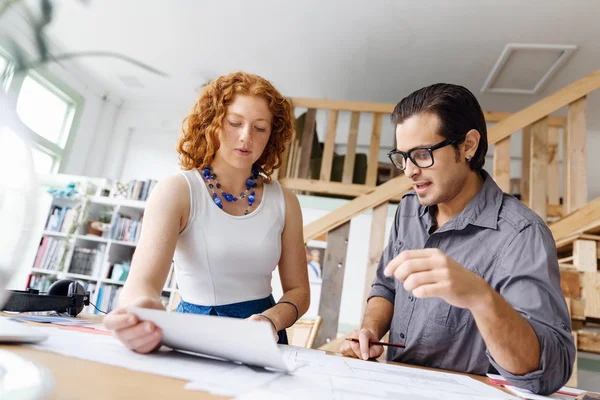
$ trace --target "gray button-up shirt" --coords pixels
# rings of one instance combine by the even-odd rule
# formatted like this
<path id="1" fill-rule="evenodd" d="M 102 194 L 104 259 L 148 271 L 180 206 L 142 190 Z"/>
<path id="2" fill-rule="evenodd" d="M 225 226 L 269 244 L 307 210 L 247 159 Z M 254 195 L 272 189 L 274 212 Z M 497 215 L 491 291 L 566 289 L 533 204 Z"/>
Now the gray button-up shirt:
<path id="1" fill-rule="evenodd" d="M 428 207 L 421 205 L 414 191 L 405 195 L 399 204 L 388 244 L 382 255 L 369 297 L 377 296 L 385 298 L 395 306 L 390 331 L 390 341 L 405 344 L 405 348 L 388 348 L 388 360 L 483 375 L 488 372 L 490 362 L 511 384 L 539 393 L 550 393 L 564 385 L 571 375 L 575 354 L 575 349 L 566 301 L 560 288 L 560 277 L 555 245 L 551 232 L 540 217 L 514 197 L 503 193 L 490 176 L 483 170 L 484 183 L 482 188 L 461 213 L 454 217 L 439 229 L 434 231 L 436 223 Z M 512 374 L 500 367 L 490 354 L 469 310 L 452 306 L 439 298 L 417 299 L 404 289 L 401 281 L 383 275 L 384 267 L 403 250 L 437 248 L 472 272 L 484 278 L 535 330 L 541 346 L 541 361 L 538 370 L 521 376 Z"/>

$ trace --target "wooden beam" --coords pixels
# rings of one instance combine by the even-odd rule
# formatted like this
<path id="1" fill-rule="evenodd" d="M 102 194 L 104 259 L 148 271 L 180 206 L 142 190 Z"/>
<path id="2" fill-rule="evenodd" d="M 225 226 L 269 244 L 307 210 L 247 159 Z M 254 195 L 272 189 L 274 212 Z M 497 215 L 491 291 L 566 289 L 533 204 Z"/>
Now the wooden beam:
<path id="1" fill-rule="evenodd" d="M 396 104 L 390 103 L 379 103 L 363 102 L 340 100 L 316 99 L 312 98 L 290 98 L 289 100 L 294 107 L 306 108 L 325 109 L 341 111 L 352 111 L 370 113 L 391 114 Z M 497 123 L 511 117 L 514 113 L 491 111 L 484 111 L 484 116 L 487 123 Z M 550 116 L 550 125 L 559 127 L 564 126 L 565 118 L 558 116 Z"/>
<path id="2" fill-rule="evenodd" d="M 600 353 L 600 333 L 595 332 L 589 330 L 581 329 L 577 331 L 578 336 L 577 347 L 579 351 L 585 351 L 597 353 Z"/>
<path id="3" fill-rule="evenodd" d="M 496 123 L 501 121 L 513 115 L 513 113 L 506 112 L 488 111 L 483 111 L 486 123 Z M 555 127 L 559 128 L 563 126 L 566 122 L 566 118 L 558 116 L 549 116 L 549 124 L 551 127 Z"/>
<path id="4" fill-rule="evenodd" d="M 600 69 L 561 89 L 549 96 L 499 122 L 488 129 L 488 143 L 494 144 L 540 119 L 545 117 L 565 106 L 600 88 Z"/>
<path id="5" fill-rule="evenodd" d="M 522 157 L 521 180 L 521 201 L 527 204 L 531 209 L 530 196 L 530 192 L 531 188 L 530 183 L 531 174 L 530 176 L 531 166 L 531 126 L 526 126 L 522 131 Z"/>
<path id="6" fill-rule="evenodd" d="M 566 386 L 574 388 L 577 388 L 578 384 L 578 352 L 577 348 L 578 340 L 578 334 L 576 331 L 572 333 L 576 349 L 576 352 L 573 367 L 572 374 L 571 376 L 565 385 Z"/>
<path id="7" fill-rule="evenodd" d="M 573 243 L 578 239 L 591 240 L 600 241 L 600 235 L 576 234 L 567 237 L 561 240 L 556 242 L 557 253 L 558 252 L 571 251 L 573 247 Z M 600 254 L 600 249 L 599 252 Z"/>
<path id="8" fill-rule="evenodd" d="M 348 184 L 352 184 L 353 182 L 354 169 L 356 156 L 356 151 L 358 134 L 359 130 L 360 114 L 359 112 L 352 112 L 351 116 L 351 120 L 349 133 L 347 142 L 346 153 L 344 159 L 343 175 L 342 179 L 342 183 Z"/>
<path id="9" fill-rule="evenodd" d="M 329 110 L 326 138 L 324 144 L 322 161 L 320 173 L 320 181 L 330 181 L 333 161 L 335 146 L 335 139 L 337 130 L 338 112 L 337 110 Z"/>
<path id="10" fill-rule="evenodd" d="M 550 126 L 548 128 L 548 150 L 547 148 L 548 156 L 548 203 L 559 205 L 560 203 L 560 195 L 559 184 L 560 180 L 559 169 L 559 159 L 558 155 L 559 145 L 559 128 Z"/>
<path id="11" fill-rule="evenodd" d="M 291 103 L 296 107 L 309 108 L 359 112 L 374 113 L 391 114 L 396 104 L 386 103 L 379 103 L 361 102 L 340 100 L 316 99 L 312 98 L 290 98 Z"/>
<path id="12" fill-rule="evenodd" d="M 323 279 L 318 314 L 322 319 L 322 323 L 313 347 L 319 347 L 335 339 L 337 335 L 344 276 L 350 226 L 349 221 L 334 229 L 328 234 L 327 245 L 323 267 Z"/>
<path id="13" fill-rule="evenodd" d="M 388 209 L 388 203 L 383 203 L 373 209 L 373 212 L 371 224 L 371 231 L 369 247 L 368 261 L 365 278 L 365 285 L 363 293 L 362 311 L 361 314 L 363 316 L 368 296 L 371 290 L 371 285 L 376 275 L 377 269 L 385 244 L 385 232 Z"/>
<path id="14" fill-rule="evenodd" d="M 560 220 L 549 225 L 555 240 L 558 241 L 574 234 L 587 232 L 596 228 L 600 227 L 600 196 L 579 209 L 567 215 Z"/>
<path id="15" fill-rule="evenodd" d="M 563 293 L 565 297 L 573 298 L 577 298 L 581 297 L 581 288 L 580 277 L 579 272 L 570 270 L 560 269 L 560 286 Z"/>
<path id="16" fill-rule="evenodd" d="M 356 197 L 373 191 L 376 187 L 357 184 L 346 184 L 339 182 L 328 182 L 319 180 L 301 179 L 283 179 L 278 182 L 284 186 L 291 189 L 316 193 L 329 194 Z"/>
<path id="17" fill-rule="evenodd" d="M 587 190 L 587 139 L 586 98 L 584 97 L 571 103 L 568 108 L 567 127 L 568 134 L 565 137 L 565 147 L 568 154 L 567 160 L 565 165 L 566 177 L 565 200 L 565 209 L 567 213 L 572 212 L 586 204 L 588 195 Z"/>
<path id="18" fill-rule="evenodd" d="M 325 232 L 327 232 L 351 219 L 355 216 L 382 203 L 387 201 L 395 196 L 406 192 L 412 188 L 412 181 L 404 175 L 401 175 L 388 181 L 382 185 L 378 186 L 370 192 L 353 200 L 345 205 L 338 208 L 327 215 L 309 224 L 304 227 L 304 238 L 305 242 Z"/>
<path id="19" fill-rule="evenodd" d="M 510 193 L 510 150 L 511 141 L 510 137 L 495 144 L 493 160 L 493 175 L 494 179 L 502 191 L 506 193 Z"/>
<path id="20" fill-rule="evenodd" d="M 308 178 L 314 133 L 316 118 L 316 109 L 309 109 L 306 114 L 304 128 L 302 136 L 302 140 L 300 145 L 299 164 L 297 176 L 301 178 Z"/>
<path id="21" fill-rule="evenodd" d="M 585 305 L 583 300 L 579 299 L 574 299 L 572 298 L 570 302 L 571 308 L 571 318 L 577 320 L 585 320 Z"/>
<path id="22" fill-rule="evenodd" d="M 548 181 L 548 118 L 543 118 L 531 126 L 530 139 L 531 139 L 530 152 L 530 158 L 531 166 L 529 172 L 529 190 L 530 208 L 540 216 L 544 222 L 547 220 L 547 201 Z"/>
<path id="23" fill-rule="evenodd" d="M 582 295 L 585 305 L 584 313 L 586 318 L 600 318 L 600 273 L 596 272 L 585 272 L 583 279 L 583 291 Z"/>
<path id="24" fill-rule="evenodd" d="M 593 240 L 576 240 L 573 244 L 573 264 L 578 271 L 583 272 L 597 272 L 597 242 Z"/>
<path id="25" fill-rule="evenodd" d="M 373 122 L 371 138 L 370 148 L 366 178 L 366 184 L 370 186 L 376 186 L 377 182 L 380 146 L 380 142 L 382 123 L 382 114 L 378 113 L 373 113 Z"/>

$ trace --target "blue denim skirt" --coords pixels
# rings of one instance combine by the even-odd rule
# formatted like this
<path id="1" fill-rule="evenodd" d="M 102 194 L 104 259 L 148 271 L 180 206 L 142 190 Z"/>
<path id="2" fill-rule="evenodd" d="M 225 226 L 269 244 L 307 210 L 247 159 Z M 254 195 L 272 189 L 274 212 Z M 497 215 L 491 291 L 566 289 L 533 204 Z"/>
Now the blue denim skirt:
<path id="1" fill-rule="evenodd" d="M 266 298 L 231 304 L 216 306 L 208 306 L 198 305 L 186 302 L 181 298 L 180 302 L 175 312 L 199 314 L 204 315 L 211 315 L 245 319 L 254 314 L 259 314 L 272 307 L 276 304 L 272 295 L 266 297 Z M 288 339 L 285 329 L 278 332 L 278 344 L 288 344 Z"/>

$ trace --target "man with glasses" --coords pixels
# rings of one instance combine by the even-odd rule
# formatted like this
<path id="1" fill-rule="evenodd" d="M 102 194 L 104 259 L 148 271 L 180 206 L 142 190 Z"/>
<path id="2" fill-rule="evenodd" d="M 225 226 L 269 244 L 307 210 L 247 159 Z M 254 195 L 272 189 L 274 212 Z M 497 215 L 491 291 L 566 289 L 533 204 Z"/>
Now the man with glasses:
<path id="1" fill-rule="evenodd" d="M 483 375 L 489 371 L 497 371 L 513 385 L 544 394 L 552 393 L 565 384 L 572 372 L 575 350 L 566 302 L 560 288 L 557 256 L 552 234 L 540 217 L 512 196 L 503 193 L 483 167 L 488 146 L 486 125 L 483 113 L 473 94 L 464 87 L 447 84 L 437 84 L 418 90 L 405 98 L 393 109 L 392 120 L 396 127 L 397 148 L 389 153 L 390 160 L 412 180 L 414 190 L 404 196 L 399 204 L 388 244 L 381 258 L 365 311 L 361 329 L 350 334 L 360 342 L 345 341 L 340 349 L 343 355 L 365 359 L 380 357 L 384 348 L 368 343 L 380 340 L 389 329 L 391 342 L 402 344 L 404 348 L 388 347 L 387 360 Z"/>

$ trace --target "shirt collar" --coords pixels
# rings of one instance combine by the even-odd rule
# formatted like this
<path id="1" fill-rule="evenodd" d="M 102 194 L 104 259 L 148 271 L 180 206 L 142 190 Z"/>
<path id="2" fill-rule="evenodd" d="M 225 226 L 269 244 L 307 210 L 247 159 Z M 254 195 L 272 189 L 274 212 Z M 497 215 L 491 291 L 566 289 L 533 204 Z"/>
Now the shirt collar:
<path id="1" fill-rule="evenodd" d="M 463 229 L 469 224 L 491 229 L 497 229 L 499 214 L 503 198 L 503 192 L 498 186 L 492 178 L 484 169 L 480 173 L 484 181 L 481 189 L 467 205 L 463 211 L 452 219 L 453 223 L 447 224 L 449 229 L 459 230 Z M 420 218 L 434 219 L 429 213 L 431 207 L 425 206 L 420 206 L 419 213 Z"/>

